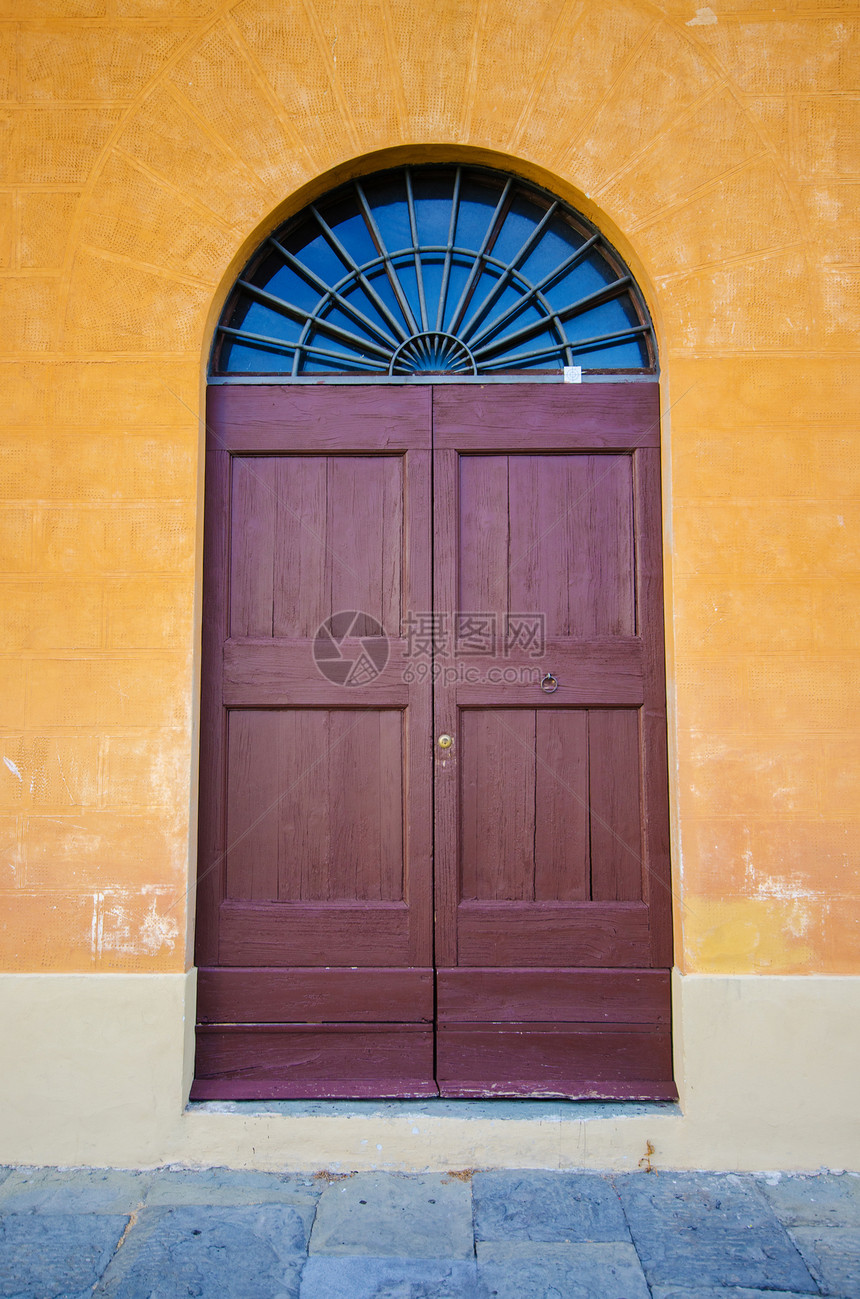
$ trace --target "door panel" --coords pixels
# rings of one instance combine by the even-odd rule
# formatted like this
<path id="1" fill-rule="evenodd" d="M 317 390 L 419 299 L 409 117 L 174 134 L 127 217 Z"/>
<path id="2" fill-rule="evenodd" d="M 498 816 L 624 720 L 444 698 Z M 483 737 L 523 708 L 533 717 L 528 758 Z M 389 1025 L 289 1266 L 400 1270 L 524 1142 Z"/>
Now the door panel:
<path id="1" fill-rule="evenodd" d="M 359 1094 L 433 1094 L 433 1044 L 426 997 L 389 997 L 379 971 L 387 968 L 407 989 L 432 978 L 431 682 L 404 680 L 406 614 L 430 605 L 430 410 L 427 390 L 303 390 L 230 387 L 210 393 L 205 571 L 204 694 L 206 741 L 202 756 L 199 954 L 202 993 L 195 1096 Z M 405 1034 L 399 1062 L 395 1042 L 398 1032 Z M 306 996 L 309 981 L 320 990 L 317 999 Z"/>
<path id="2" fill-rule="evenodd" d="M 436 734 L 449 733 L 455 742 L 447 749 L 436 748 L 437 1076 L 443 1094 L 674 1095 L 668 1025 L 668 977 L 651 986 L 654 1005 L 646 1019 L 637 1018 L 617 993 L 619 979 L 670 963 L 665 945 L 669 887 L 665 802 L 665 703 L 662 677 L 662 594 L 659 586 L 659 484 L 656 392 L 620 386 L 572 396 L 562 388 L 529 394 L 527 390 L 440 388 L 434 398 L 434 544 L 436 617 L 492 627 L 482 653 L 454 638 L 446 669 L 435 686 Z M 589 989 L 603 988 L 607 1012 L 600 1023 L 577 1000 L 576 970 L 589 968 Z M 504 983 L 504 1007 L 476 994 L 469 1014 L 461 989 Z M 468 979 L 461 987 L 456 1024 L 445 1016 L 454 974 Z M 542 981 L 547 1011 L 536 1004 L 535 991 Z"/>
<path id="3" fill-rule="evenodd" d="M 441 1094 L 464 1097 L 499 1096 L 556 1096 L 673 1099 L 677 1094 L 671 1082 L 671 1047 L 669 1030 L 631 1024 L 534 1023 L 523 1022 L 504 1025 L 464 1024 L 439 1027 L 437 1042 L 437 1074 Z"/>
<path id="4" fill-rule="evenodd" d="M 631 461 L 630 455 L 555 455 L 459 456 L 459 609 L 466 611 L 542 611 L 546 637 L 554 639 L 635 634 Z"/>
<path id="5" fill-rule="evenodd" d="M 204 678 L 198 919 L 199 1011 L 196 1097 L 393 1096 L 448 1095 L 673 1096 L 669 1011 L 671 949 L 663 656 L 657 388 L 622 384 L 578 387 L 221 387 L 210 391 L 204 580 Z M 417 664 L 410 632 L 417 616 L 432 614 L 442 634 L 432 663 Z"/>
<path id="6" fill-rule="evenodd" d="M 263 901 L 401 901 L 403 897 L 403 779 L 402 713 L 397 710 L 297 709 L 259 710 L 231 709 L 228 715 L 227 898 Z"/>
<path id="7" fill-rule="evenodd" d="M 196 1073 L 193 1094 L 194 1098 L 256 1099 L 318 1097 L 404 1097 L 435 1095 L 437 1090 L 433 1078 L 434 1040 L 431 1027 L 420 1028 L 411 1023 L 398 1025 L 363 1023 L 354 1026 L 342 1023 L 318 1026 L 312 1024 L 198 1027 Z"/>

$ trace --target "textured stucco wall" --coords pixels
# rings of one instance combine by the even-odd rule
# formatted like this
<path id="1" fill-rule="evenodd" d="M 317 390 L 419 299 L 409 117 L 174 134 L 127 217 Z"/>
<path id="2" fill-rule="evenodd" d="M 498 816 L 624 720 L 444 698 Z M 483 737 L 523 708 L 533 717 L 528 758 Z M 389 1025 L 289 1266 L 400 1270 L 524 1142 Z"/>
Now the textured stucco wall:
<path id="1" fill-rule="evenodd" d="M 858 972 L 860 443 L 856 426 L 860 380 L 851 356 L 858 324 L 858 4 L 791 0 L 766 11 L 742 0 L 650 3 L 632 0 L 242 0 L 0 0 L 0 409 L 3 413 L 1 530 L 0 967 L 13 971 L 182 971 L 187 959 L 189 861 L 193 844 L 202 374 L 213 321 L 236 267 L 267 226 L 343 175 L 401 157 L 485 157 L 542 181 L 587 211 L 616 242 L 639 276 L 659 329 L 666 408 L 666 555 L 678 964 L 693 972 L 846 973 Z"/>

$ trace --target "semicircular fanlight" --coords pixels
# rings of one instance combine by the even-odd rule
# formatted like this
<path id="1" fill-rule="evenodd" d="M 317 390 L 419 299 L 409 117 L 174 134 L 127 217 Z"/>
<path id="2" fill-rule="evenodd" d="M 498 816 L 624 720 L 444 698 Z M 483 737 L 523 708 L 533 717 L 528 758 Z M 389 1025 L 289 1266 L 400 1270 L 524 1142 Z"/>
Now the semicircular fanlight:
<path id="1" fill-rule="evenodd" d="M 267 238 L 237 281 L 217 328 L 212 374 L 295 376 L 350 374 L 381 378 L 441 374 L 468 376 L 553 370 L 572 365 L 600 371 L 653 371 L 656 363 L 653 336 L 646 309 L 628 269 L 595 228 L 558 200 L 519 179 L 479 168 L 429 166 L 397 169 L 350 182 L 300 212 Z"/>

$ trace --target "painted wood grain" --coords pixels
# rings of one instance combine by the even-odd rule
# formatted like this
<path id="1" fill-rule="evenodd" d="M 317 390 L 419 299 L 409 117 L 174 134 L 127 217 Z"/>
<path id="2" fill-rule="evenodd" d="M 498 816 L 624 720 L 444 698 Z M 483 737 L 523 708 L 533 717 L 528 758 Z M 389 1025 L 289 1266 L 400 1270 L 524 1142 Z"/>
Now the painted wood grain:
<path id="1" fill-rule="evenodd" d="M 442 1096 L 507 1095 L 529 1095 L 537 1097 L 673 1099 L 678 1095 L 672 1080 L 671 1041 L 668 1029 L 634 1024 L 599 1025 L 522 1023 L 503 1025 L 440 1025 L 437 1035 L 437 1078 Z"/>
<path id="2" fill-rule="evenodd" d="M 643 903 L 580 903 L 463 901 L 457 909 L 458 941 L 458 963 L 462 966 L 532 966 L 544 963 L 561 966 L 643 967 L 648 964 L 650 957 L 648 909 Z"/>
<path id="3" fill-rule="evenodd" d="M 641 969 L 574 969 L 553 967 L 514 969 L 471 969 L 462 967 L 437 971 L 437 1014 L 440 1023 L 456 1023 L 530 1021 L 546 1023 L 624 1023 L 668 1026 L 670 1015 L 670 976 L 667 970 Z"/>
<path id="4" fill-rule="evenodd" d="M 641 899 L 643 864 L 640 789 L 639 710 L 621 709 L 595 710 L 588 712 L 591 864 L 591 895 L 594 902 Z"/>
<path id="5" fill-rule="evenodd" d="M 438 1094 L 433 1075 L 434 1040 L 432 1030 L 420 1025 L 386 1024 L 342 1025 L 328 1024 L 324 1026 L 298 1025 L 271 1027 L 199 1027 L 192 1099 L 227 1098 L 262 1099 L 314 1097 L 335 1098 L 426 1096 Z"/>
<path id="6" fill-rule="evenodd" d="M 578 901 L 590 899 L 590 857 L 587 711 L 557 708 L 536 711 L 534 780 L 535 802 L 534 865 L 535 900 Z"/>
<path id="7" fill-rule="evenodd" d="M 434 974 L 432 969 L 384 968 L 341 969 L 328 967 L 303 968 L 253 967 L 234 968 L 212 967 L 197 970 L 200 1023 L 225 1025 L 243 1023 L 304 1023 L 383 1022 L 387 1023 L 432 1022 L 434 1010 Z"/>

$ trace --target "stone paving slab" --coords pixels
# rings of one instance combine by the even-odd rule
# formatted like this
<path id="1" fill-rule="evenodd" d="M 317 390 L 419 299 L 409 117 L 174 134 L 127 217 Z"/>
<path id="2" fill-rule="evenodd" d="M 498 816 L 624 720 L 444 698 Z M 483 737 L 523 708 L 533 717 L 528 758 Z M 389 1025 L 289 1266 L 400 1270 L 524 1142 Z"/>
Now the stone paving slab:
<path id="1" fill-rule="evenodd" d="M 474 1260 L 418 1260 L 399 1258 L 342 1257 L 317 1255 L 310 1258 L 303 1271 L 299 1295 L 301 1299 L 482 1299 L 486 1292 L 479 1291 Z"/>
<path id="2" fill-rule="evenodd" d="M 326 1183 L 310 1176 L 260 1172 L 247 1172 L 224 1168 L 198 1170 L 170 1169 L 160 1173 L 153 1181 L 146 1197 L 146 1206 L 215 1205 L 257 1205 L 278 1203 L 311 1206 L 316 1205 Z"/>
<path id="3" fill-rule="evenodd" d="M 837 1174 L 797 1175 L 782 1174 L 767 1178 L 756 1178 L 757 1183 L 779 1218 L 785 1225 L 827 1225 L 860 1227 L 860 1175 L 851 1173 Z"/>
<path id="4" fill-rule="evenodd" d="M 187 1299 L 192 1296 L 217 1296 L 221 1299 L 298 1299 L 301 1267 L 304 1261 L 312 1212 L 285 1205 L 268 1205 L 251 1207 L 194 1206 L 142 1209 L 93 1294 L 95 1299 Z"/>
<path id="5" fill-rule="evenodd" d="M 477 1246 L 478 1276 L 482 1295 L 490 1299 L 627 1299 L 649 1299 L 649 1290 L 641 1264 L 632 1243 L 585 1243 L 565 1244 L 542 1242 L 479 1242 Z"/>
<path id="6" fill-rule="evenodd" d="M 818 1288 L 787 1232 L 752 1179 L 732 1174 L 663 1173 L 656 1176 L 630 1174 L 614 1178 L 636 1247 L 650 1285 L 731 1286 L 816 1294 Z"/>
<path id="7" fill-rule="evenodd" d="M 4 1214 L 0 1219 L 0 1295 L 24 1299 L 90 1299 L 93 1288 L 105 1271 L 127 1226 L 128 1218 L 121 1215 L 93 1214 L 25 1214 Z"/>
<path id="8" fill-rule="evenodd" d="M 154 1175 L 146 1172 L 94 1169 L 63 1170 L 38 1168 L 14 1169 L 0 1187 L 0 1214 L 30 1212 L 72 1214 L 128 1214 L 143 1204 Z"/>
<path id="9" fill-rule="evenodd" d="M 476 1173 L 473 1179 L 473 1192 L 476 1240 L 489 1241 L 630 1242 L 631 1238 L 617 1192 L 609 1181 L 597 1175 L 520 1170 Z"/>
<path id="10" fill-rule="evenodd" d="M 473 1257 L 473 1240 L 471 1188 L 468 1182 L 442 1174 L 412 1175 L 358 1173 L 351 1177 L 327 1186 L 320 1199 L 310 1244 L 310 1254 L 370 1255 L 380 1257 L 395 1257 L 465 1259 Z"/>
<path id="11" fill-rule="evenodd" d="M 812 1275 L 817 1282 L 823 1294 L 841 1299 L 860 1299 L 860 1227 L 811 1227 L 799 1226 L 791 1228 L 791 1232 Z"/>

